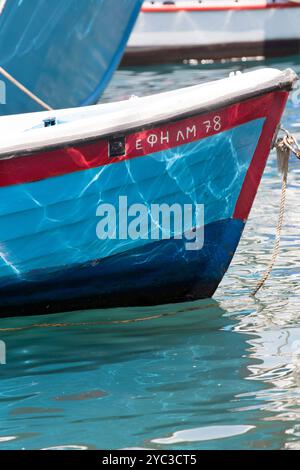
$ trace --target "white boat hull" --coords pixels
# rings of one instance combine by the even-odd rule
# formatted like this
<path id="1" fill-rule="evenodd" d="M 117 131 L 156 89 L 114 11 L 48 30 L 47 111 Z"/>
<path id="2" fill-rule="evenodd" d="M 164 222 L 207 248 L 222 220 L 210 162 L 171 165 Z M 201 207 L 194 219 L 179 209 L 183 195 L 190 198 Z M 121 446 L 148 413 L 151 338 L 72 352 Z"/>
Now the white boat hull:
<path id="1" fill-rule="evenodd" d="M 240 0 L 238 2 L 230 0 L 221 2 L 217 0 L 205 0 L 200 4 L 194 1 L 176 2 L 172 5 L 166 5 L 161 2 L 145 3 L 129 42 L 124 62 L 135 64 L 150 62 L 169 62 L 174 60 L 191 59 L 218 59 L 238 57 L 275 56 L 298 54 L 300 50 L 300 4 L 283 1 L 275 2 Z"/>

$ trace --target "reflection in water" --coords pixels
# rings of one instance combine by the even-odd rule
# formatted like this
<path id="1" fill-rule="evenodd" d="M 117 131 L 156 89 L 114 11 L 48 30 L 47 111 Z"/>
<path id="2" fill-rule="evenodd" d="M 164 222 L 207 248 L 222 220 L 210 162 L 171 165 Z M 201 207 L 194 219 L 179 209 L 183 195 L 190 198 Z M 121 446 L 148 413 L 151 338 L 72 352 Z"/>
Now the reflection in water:
<path id="1" fill-rule="evenodd" d="M 219 426 L 202 427 L 193 429 L 189 429 L 182 431 L 175 432 L 171 437 L 167 438 L 155 439 L 152 441 L 153 443 L 169 445 L 173 444 L 199 442 L 225 438 L 243 434 L 246 433 L 252 429 L 254 429 L 254 426 L 246 426 L 236 425 L 230 426 L 223 425 Z"/>
<path id="2" fill-rule="evenodd" d="M 273 410 L 265 405 L 266 384 L 261 380 L 249 380 L 262 364 L 261 357 L 253 352 L 257 334 L 241 330 L 246 317 L 230 315 L 214 299 L 188 304 L 141 309 L 102 311 L 100 323 L 98 311 L 3 321 L 0 334 L 8 344 L 9 360 L 5 369 L 1 369 L 2 377 L 0 397 L 2 448 L 40 448 L 77 446 L 91 448 L 113 448 L 136 447 L 163 448 L 222 448 L 258 446 L 263 425 L 264 440 L 269 439 L 269 446 L 280 447 L 284 444 L 284 436 L 281 432 L 272 444 L 273 424 Z M 5 440 L 5 436 L 16 436 L 18 442 Z M 25 430 L 35 435 L 19 436 Z M 279 422 L 280 429 L 286 430 Z"/>
<path id="3" fill-rule="evenodd" d="M 214 300 L 162 307 L 82 312 L 43 317 L 1 320 L 0 337 L 7 344 L 7 366 L 0 366 L 0 449 L 43 448 L 75 449 L 98 448 L 200 449 L 257 448 L 300 448 L 300 318 L 299 299 L 300 259 L 299 240 L 300 226 L 299 195 L 300 167 L 297 161 L 291 162 L 286 218 L 281 254 L 268 285 L 255 300 L 248 295 L 268 263 L 275 232 L 280 194 L 280 186 L 274 155 L 270 161 L 244 236 L 233 263 Z M 150 69 L 142 72 L 124 70 L 118 73 L 106 95 L 106 99 L 117 99 L 132 94 L 132 78 L 136 87 L 135 95 L 183 86 L 221 77 L 242 66 L 233 64 L 223 66 L 202 68 L 183 66 Z M 300 115 L 298 106 L 290 100 L 283 124 L 300 136 Z M 295 64 L 281 63 L 280 68 Z"/>
<path id="4" fill-rule="evenodd" d="M 246 372 L 250 362 L 246 355 L 247 344 L 244 335 L 233 332 L 235 321 L 228 321 L 224 310 L 213 300 L 175 306 L 101 312 L 102 316 L 100 326 L 96 325 L 99 313 L 95 312 L 49 316 L 46 321 L 54 326 L 46 326 L 44 317 L 37 319 L 6 320 L 1 324 L 2 328 L 18 326 L 26 329 L 0 333 L 7 343 L 9 358 L 6 368 L 2 370 L 1 411 L 1 433 L 17 436 L 23 426 L 29 431 L 39 431 L 40 435 L 22 442 L 21 446 L 42 448 L 62 445 L 76 445 L 100 448 L 108 448 L 156 446 L 155 440 L 188 429 L 203 427 L 206 434 L 209 425 L 227 424 L 235 437 L 235 427 L 239 422 L 239 416 L 234 413 L 236 395 L 262 389 L 261 385 L 254 383 L 249 384 L 241 379 L 241 373 Z M 244 426 L 251 426 L 253 421 L 250 412 Z M 5 448 L 15 447 L 15 443 L 6 442 Z M 248 404 L 247 396 L 243 401 L 245 408 Z M 60 436 L 60 425 L 64 427 Z M 85 326 L 75 326 L 83 322 Z M 73 326 L 67 326 L 70 320 Z M 44 327 L 36 328 L 43 323 Z"/>

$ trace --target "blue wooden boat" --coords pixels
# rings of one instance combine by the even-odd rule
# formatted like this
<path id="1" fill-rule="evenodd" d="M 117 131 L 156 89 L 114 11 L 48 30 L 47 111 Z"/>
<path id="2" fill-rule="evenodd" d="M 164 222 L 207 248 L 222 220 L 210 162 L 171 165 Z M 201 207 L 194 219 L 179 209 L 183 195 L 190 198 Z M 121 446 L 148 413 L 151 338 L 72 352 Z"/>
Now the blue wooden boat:
<path id="1" fill-rule="evenodd" d="M 94 104 L 103 92 L 122 57 L 125 47 L 141 6 L 142 0 L 120 0 L 116 1 L 106 0 L 58 0 L 54 1 L 44 0 L 26 0 L 20 1 L 0 0 L 0 66 L 52 108 L 63 108 Z M 6 104 L 0 104 L 0 115 L 40 111 L 41 107 L 0 75 L 6 86 Z M 0 96 L 0 103 L 4 101 Z"/>
<path id="2" fill-rule="evenodd" d="M 261 179 L 268 156 L 291 88 L 297 76 L 290 70 L 263 69 L 210 83 L 143 98 L 133 98 L 124 102 L 68 110 L 4 117 L 0 118 L 1 137 L 0 146 L 0 315 L 4 316 L 64 311 L 84 308 L 162 304 L 209 297 L 213 295 L 228 268 L 240 239 Z M 133 216 L 146 207 L 146 215 L 150 214 L 154 205 L 204 206 L 204 222 L 193 213 L 188 224 L 172 226 L 168 238 L 163 230 L 156 239 L 149 224 L 139 218 L 138 236 L 133 236 L 124 230 L 123 218 L 126 211 L 130 223 L 136 221 Z M 204 240 L 194 249 L 187 249 L 187 241 L 204 230 Z M 117 207 L 115 219 L 110 210 Z"/>

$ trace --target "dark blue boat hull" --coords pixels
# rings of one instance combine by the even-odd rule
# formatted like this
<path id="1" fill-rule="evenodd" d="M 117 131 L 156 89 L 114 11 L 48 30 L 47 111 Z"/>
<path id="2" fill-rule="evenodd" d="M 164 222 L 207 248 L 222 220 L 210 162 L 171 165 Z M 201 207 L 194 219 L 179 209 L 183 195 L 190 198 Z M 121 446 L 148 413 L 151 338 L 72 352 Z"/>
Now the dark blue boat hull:
<path id="1" fill-rule="evenodd" d="M 150 305 L 180 302 L 211 297 L 214 293 L 228 268 L 240 239 L 245 224 L 238 220 L 229 219 L 205 225 L 205 241 L 202 250 L 187 251 L 183 240 L 162 240 L 149 245 L 85 265 L 80 265 L 57 272 L 38 271 L 25 280 L 14 285 L 1 280 L 0 295 L 2 300 L 0 310 L 2 316 L 15 315 L 38 314 L 42 311 L 52 312 L 95 307 L 112 307 Z"/>

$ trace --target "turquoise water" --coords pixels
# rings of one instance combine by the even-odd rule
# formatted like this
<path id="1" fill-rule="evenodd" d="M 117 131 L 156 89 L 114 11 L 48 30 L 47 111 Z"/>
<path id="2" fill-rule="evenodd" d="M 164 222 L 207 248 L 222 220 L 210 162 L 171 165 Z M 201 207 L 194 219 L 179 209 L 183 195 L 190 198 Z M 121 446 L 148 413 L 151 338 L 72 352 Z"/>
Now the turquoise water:
<path id="1" fill-rule="evenodd" d="M 237 254 L 214 299 L 185 304 L 146 308 L 82 312 L 27 318 L 1 320 L 0 339 L 7 343 L 7 365 L 0 366 L 0 449 L 38 449 L 49 448 L 116 449 L 133 448 L 166 449 L 300 449 L 300 252 L 299 248 L 300 226 L 300 162 L 293 160 L 290 169 L 287 208 L 281 253 L 271 278 L 256 300 L 248 295 L 270 258 L 278 212 L 280 193 L 280 180 L 277 173 L 275 158 L 272 154 L 252 213 Z M 139 95 L 186 86 L 226 76 L 230 71 L 261 66 L 255 62 L 200 66 L 191 64 L 147 69 L 119 70 L 104 97 L 105 101 L 122 99 L 134 94 Z M 282 122 L 300 138 L 300 114 L 299 95 L 295 90 Z M 273 64 L 281 68 L 292 65 L 300 74 L 300 62 L 290 61 Z"/>

